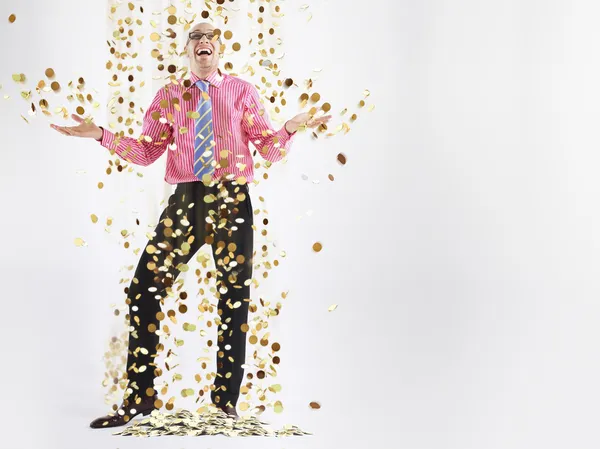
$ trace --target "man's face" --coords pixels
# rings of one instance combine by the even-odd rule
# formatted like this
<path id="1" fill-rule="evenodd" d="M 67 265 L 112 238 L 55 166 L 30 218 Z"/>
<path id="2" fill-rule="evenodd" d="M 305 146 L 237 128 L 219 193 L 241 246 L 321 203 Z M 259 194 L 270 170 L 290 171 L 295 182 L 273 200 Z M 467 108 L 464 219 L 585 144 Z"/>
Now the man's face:
<path id="1" fill-rule="evenodd" d="M 219 36 L 215 31 L 214 27 L 208 24 L 198 24 L 190 30 L 186 49 L 191 65 L 203 69 L 217 68 L 219 63 L 220 41 Z"/>

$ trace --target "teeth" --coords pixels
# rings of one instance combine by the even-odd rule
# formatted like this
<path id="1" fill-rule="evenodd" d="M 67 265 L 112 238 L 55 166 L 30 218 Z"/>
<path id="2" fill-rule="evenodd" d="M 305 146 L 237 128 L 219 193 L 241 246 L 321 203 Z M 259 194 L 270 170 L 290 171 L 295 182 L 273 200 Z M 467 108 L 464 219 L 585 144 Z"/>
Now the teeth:
<path id="1" fill-rule="evenodd" d="M 202 48 L 204 49 L 200 49 L 197 51 L 197 55 L 200 55 L 205 54 L 210 55 L 212 54 L 212 50 L 207 48 Z"/>

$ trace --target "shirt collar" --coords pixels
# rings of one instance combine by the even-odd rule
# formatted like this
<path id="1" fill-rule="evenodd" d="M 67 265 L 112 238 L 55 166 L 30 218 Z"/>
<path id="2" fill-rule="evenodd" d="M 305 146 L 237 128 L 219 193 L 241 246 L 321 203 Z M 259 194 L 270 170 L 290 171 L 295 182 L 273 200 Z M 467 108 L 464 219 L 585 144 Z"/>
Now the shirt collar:
<path id="1" fill-rule="evenodd" d="M 215 87 L 219 88 L 224 79 L 224 76 L 218 67 L 217 70 L 212 72 L 205 80 Z M 191 72 L 189 79 L 190 85 L 185 88 L 188 90 L 194 86 L 195 86 L 196 82 L 201 79 L 195 73 Z M 187 81 L 184 85 L 185 86 L 187 85 Z"/>

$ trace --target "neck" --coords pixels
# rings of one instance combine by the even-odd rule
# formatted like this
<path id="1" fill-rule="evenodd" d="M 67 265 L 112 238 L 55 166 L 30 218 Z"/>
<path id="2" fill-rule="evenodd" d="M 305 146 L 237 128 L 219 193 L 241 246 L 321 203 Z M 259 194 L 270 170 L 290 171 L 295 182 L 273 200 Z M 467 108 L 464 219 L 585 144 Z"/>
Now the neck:
<path id="1" fill-rule="evenodd" d="M 192 73 L 193 73 L 201 79 L 205 79 L 206 78 L 214 72 L 215 72 L 219 69 L 216 67 L 206 68 L 192 67 L 191 69 Z"/>

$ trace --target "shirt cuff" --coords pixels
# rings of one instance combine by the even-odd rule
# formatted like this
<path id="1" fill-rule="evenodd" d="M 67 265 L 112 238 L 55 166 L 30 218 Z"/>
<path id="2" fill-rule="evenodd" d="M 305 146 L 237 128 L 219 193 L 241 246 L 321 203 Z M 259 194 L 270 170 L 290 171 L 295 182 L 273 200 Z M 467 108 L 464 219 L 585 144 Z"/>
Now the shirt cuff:
<path id="1" fill-rule="evenodd" d="M 102 127 L 99 128 L 101 128 L 103 132 L 102 137 L 100 140 L 95 140 L 98 142 L 104 147 L 110 150 L 116 150 L 116 148 L 114 148 L 115 136 L 112 132 Z"/>

